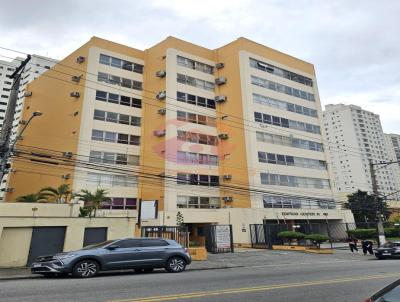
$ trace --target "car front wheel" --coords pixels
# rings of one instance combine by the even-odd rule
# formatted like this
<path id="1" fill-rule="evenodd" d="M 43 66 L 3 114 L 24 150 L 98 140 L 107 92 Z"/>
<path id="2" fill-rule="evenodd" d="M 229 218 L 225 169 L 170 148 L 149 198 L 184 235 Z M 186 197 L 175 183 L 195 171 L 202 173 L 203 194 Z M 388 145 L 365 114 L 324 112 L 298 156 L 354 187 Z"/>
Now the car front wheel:
<path id="1" fill-rule="evenodd" d="M 74 277 L 85 278 L 89 278 L 94 276 L 98 273 L 99 269 L 99 266 L 97 262 L 93 260 L 82 260 L 75 264 L 74 268 L 73 269 L 72 274 Z"/>
<path id="2" fill-rule="evenodd" d="M 166 269 L 168 272 L 175 273 L 183 272 L 185 270 L 186 266 L 186 262 L 183 258 L 179 257 L 170 257 L 167 262 Z"/>

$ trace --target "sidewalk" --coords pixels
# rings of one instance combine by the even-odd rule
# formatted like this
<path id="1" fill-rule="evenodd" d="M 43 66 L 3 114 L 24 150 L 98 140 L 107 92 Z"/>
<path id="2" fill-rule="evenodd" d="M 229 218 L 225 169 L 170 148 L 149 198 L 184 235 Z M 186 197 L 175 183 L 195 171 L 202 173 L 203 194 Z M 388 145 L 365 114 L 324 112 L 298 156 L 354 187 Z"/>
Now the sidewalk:
<path id="1" fill-rule="evenodd" d="M 300 262 L 311 263 L 314 261 L 339 260 L 354 260 L 355 255 L 360 260 L 367 260 L 372 257 L 364 256 L 360 253 L 353 255 L 348 251 L 339 250 L 331 255 L 323 255 L 302 253 L 291 251 L 282 251 L 259 249 L 252 249 L 236 248 L 235 253 L 215 254 L 208 254 L 208 261 L 193 261 L 187 270 L 204 270 L 225 269 L 243 267 L 274 266 L 281 265 L 295 264 Z M 39 278 L 42 276 L 38 275 L 32 275 L 29 268 L 24 267 L 22 268 L 0 268 L 0 281 L 5 280 L 30 279 Z"/>

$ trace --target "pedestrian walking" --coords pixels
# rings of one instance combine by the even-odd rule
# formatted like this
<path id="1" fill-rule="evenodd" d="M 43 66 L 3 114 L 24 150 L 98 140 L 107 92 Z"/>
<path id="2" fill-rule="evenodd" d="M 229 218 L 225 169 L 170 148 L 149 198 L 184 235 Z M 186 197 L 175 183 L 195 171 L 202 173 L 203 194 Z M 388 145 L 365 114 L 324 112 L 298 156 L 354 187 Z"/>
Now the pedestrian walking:
<path id="1" fill-rule="evenodd" d="M 352 253 L 354 253 L 354 251 L 357 251 L 358 252 L 357 244 L 358 240 L 356 238 L 350 237 L 348 240 L 349 247 Z"/>
<path id="2" fill-rule="evenodd" d="M 369 240 L 366 240 L 366 247 L 369 254 L 371 255 L 375 254 L 373 252 L 373 242 Z"/>

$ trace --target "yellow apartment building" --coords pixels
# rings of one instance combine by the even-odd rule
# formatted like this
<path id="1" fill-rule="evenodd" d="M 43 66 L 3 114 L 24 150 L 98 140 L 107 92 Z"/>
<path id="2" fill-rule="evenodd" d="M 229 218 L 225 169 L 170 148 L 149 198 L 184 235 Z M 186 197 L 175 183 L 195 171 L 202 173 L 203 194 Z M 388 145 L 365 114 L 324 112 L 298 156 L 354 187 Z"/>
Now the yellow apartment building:
<path id="1" fill-rule="evenodd" d="M 242 37 L 215 50 L 205 48 L 170 36 L 153 47 L 143 51 L 93 36 L 91 40 L 62 60 L 28 86 L 23 111 L 23 121 L 27 121 L 36 110 L 43 114 L 33 120 L 19 141 L 5 185 L 4 201 L 13 201 L 19 196 L 38 191 L 42 187 L 69 183 L 74 190 L 106 188 L 113 201 L 102 206 L 112 211 L 129 210 L 135 217 L 140 200 L 158 200 L 158 218 L 147 223 L 159 225 L 176 225 L 176 212 L 181 211 L 192 235 L 201 242 L 206 224 L 233 224 L 234 242 L 249 243 L 249 224 L 310 221 L 335 223 L 354 222 L 350 211 L 342 209 L 334 196 L 332 178 L 322 125 L 322 114 L 315 73 L 313 65 Z"/>

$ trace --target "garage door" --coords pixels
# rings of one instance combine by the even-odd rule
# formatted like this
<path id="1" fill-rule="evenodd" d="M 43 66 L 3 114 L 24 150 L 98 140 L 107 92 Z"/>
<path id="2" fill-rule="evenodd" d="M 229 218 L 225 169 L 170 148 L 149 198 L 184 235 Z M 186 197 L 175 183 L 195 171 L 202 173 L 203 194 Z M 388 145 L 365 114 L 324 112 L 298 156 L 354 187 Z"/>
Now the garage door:
<path id="1" fill-rule="evenodd" d="M 85 228 L 83 246 L 85 246 L 98 243 L 103 242 L 107 240 L 107 227 L 93 227 L 89 228 Z"/>
<path id="2" fill-rule="evenodd" d="M 32 232 L 32 236 L 29 253 L 28 260 L 28 265 L 34 261 L 36 257 L 43 255 L 50 255 L 61 252 L 63 251 L 65 235 L 66 227 L 34 227 Z"/>

